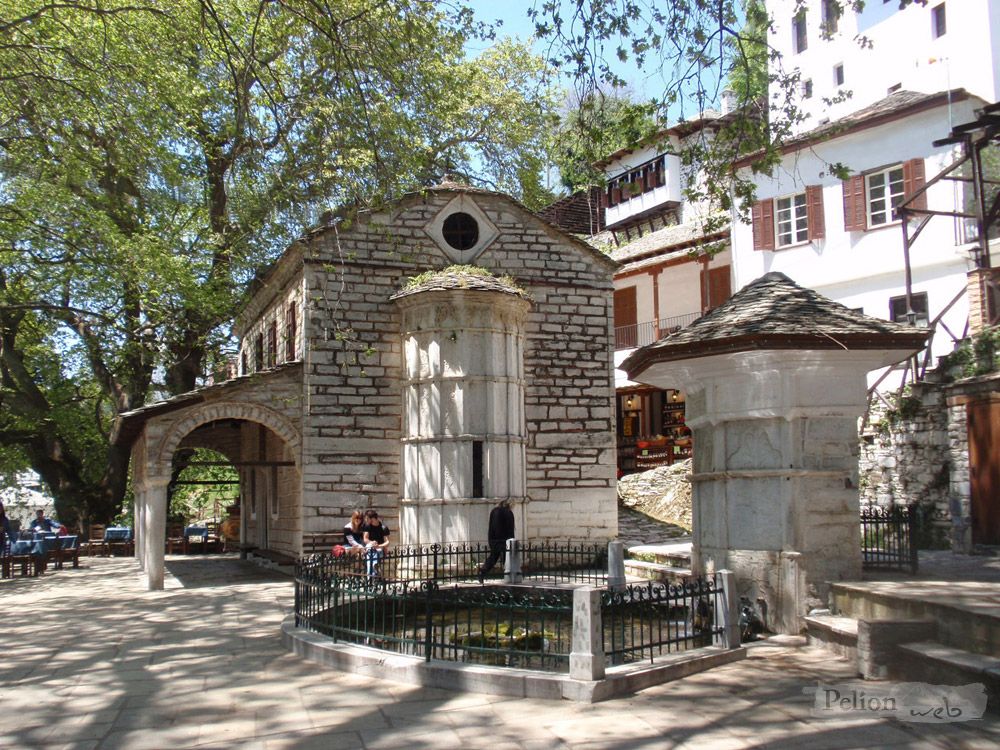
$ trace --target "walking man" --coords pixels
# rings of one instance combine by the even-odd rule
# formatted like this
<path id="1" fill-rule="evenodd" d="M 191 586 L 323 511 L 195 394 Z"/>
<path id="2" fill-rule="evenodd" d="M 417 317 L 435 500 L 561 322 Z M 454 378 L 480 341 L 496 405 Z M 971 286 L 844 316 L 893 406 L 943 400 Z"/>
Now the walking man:
<path id="1" fill-rule="evenodd" d="M 506 541 L 515 537 L 515 519 L 508 500 L 503 499 L 490 511 L 488 530 L 488 542 L 490 549 L 490 554 L 480 569 L 478 579 L 480 584 L 484 584 L 484 578 L 493 568 L 499 559 L 505 563 L 506 554 Z"/>

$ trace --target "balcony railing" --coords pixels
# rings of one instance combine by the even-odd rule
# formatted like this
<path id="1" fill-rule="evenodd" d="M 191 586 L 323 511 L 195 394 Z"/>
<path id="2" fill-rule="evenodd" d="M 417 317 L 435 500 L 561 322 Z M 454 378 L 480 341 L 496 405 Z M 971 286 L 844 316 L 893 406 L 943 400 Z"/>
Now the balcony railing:
<path id="1" fill-rule="evenodd" d="M 615 344 L 616 350 L 635 348 L 653 343 L 689 325 L 703 314 L 699 312 L 694 312 L 683 315 L 659 319 L 658 321 L 652 321 L 624 326 L 615 327 Z"/>

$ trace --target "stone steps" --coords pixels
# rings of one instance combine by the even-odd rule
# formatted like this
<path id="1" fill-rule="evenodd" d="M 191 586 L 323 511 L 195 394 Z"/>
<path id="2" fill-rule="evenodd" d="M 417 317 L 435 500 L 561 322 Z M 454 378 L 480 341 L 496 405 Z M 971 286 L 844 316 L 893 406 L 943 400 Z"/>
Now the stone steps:
<path id="1" fill-rule="evenodd" d="M 831 586 L 831 608 L 838 614 L 860 620 L 883 620 L 930 621 L 936 624 L 936 640 L 947 646 L 989 656 L 1000 658 L 1000 607 L 976 589 L 962 597 L 961 583 L 935 582 L 926 586 L 922 593 L 919 584 L 911 584 L 908 593 L 901 593 L 888 586 L 876 587 L 871 584 L 836 583 Z"/>
<path id="2" fill-rule="evenodd" d="M 691 578 L 691 542 L 675 542 L 666 544 L 633 546 L 628 549 L 628 556 L 625 561 L 625 572 L 627 576 L 649 580 L 668 582 L 681 582 Z"/>
<path id="3" fill-rule="evenodd" d="M 934 684 L 961 685 L 979 683 L 985 686 L 988 697 L 988 710 L 995 714 L 1000 712 L 1000 658 L 971 652 L 934 641 L 919 641 L 898 646 L 900 657 L 898 667 L 891 671 L 893 678 L 916 682 L 925 682 Z"/>
<path id="4" fill-rule="evenodd" d="M 690 567 L 692 543 L 688 542 L 654 545 L 641 545 L 628 547 L 628 556 L 633 559 L 685 568 Z"/>
<path id="5" fill-rule="evenodd" d="M 858 623 L 856 619 L 831 614 L 827 611 L 809 615 L 805 619 L 807 640 L 809 645 L 822 647 L 854 663 L 858 662 Z"/>
<path id="6" fill-rule="evenodd" d="M 671 582 L 679 582 L 692 577 L 690 568 L 684 568 L 657 562 L 651 562 L 627 559 L 625 563 L 625 572 L 627 576 L 656 581 Z"/>

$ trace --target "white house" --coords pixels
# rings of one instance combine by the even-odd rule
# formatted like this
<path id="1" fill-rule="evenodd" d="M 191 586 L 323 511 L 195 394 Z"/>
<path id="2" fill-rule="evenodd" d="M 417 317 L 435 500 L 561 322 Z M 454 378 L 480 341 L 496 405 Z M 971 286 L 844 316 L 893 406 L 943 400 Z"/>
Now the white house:
<path id="1" fill-rule="evenodd" d="M 961 88 L 986 101 L 1000 100 L 1000 70 L 995 62 L 1000 58 L 1000 4 L 993 0 L 930 0 L 901 7 L 899 0 L 868 0 L 859 11 L 844 7 L 844 0 L 765 0 L 774 28 L 767 41 L 781 55 L 772 62 L 772 73 L 800 73 L 801 107 L 807 118 L 798 126 L 800 133 L 871 105 L 896 91 L 905 90 L 929 93 Z"/>
<path id="2" fill-rule="evenodd" d="M 758 195 L 750 225 L 734 219 L 732 236 L 734 287 L 738 289 L 769 271 L 781 271 L 800 284 L 867 314 L 899 321 L 907 315 L 903 229 L 893 209 L 960 156 L 957 145 L 934 146 L 933 141 L 947 137 L 955 125 L 975 119 L 975 111 L 1000 95 L 1000 3 L 989 0 L 968 0 L 909 5 L 901 10 L 898 2 L 867 2 L 861 10 L 836 10 L 841 4 L 823 1 L 768 0 L 767 7 L 774 23 L 768 41 L 781 55 L 771 65 L 799 73 L 804 121 L 784 144 L 781 164 L 768 175 L 753 176 Z M 967 273 L 975 268 L 973 239 L 963 219 L 937 215 L 909 250 L 913 321 L 923 326 L 942 318 L 931 347 L 934 357 L 950 352 L 968 320 Z M 940 212 L 962 212 L 971 200 L 967 185 L 947 180 L 931 185 L 917 206 Z M 749 177 L 756 156 L 752 154 L 738 164 Z"/>
<path id="3" fill-rule="evenodd" d="M 902 228 L 892 209 L 956 158 L 954 146 L 933 147 L 932 140 L 949 135 L 949 118 L 966 121 L 983 102 L 960 90 L 933 94 L 899 91 L 872 105 L 788 142 L 780 167 L 770 176 L 756 176 L 758 202 L 754 206 L 751 223 L 733 222 L 734 285 L 739 288 L 769 271 L 780 271 L 799 283 L 847 306 L 873 316 L 902 321 L 907 314 Z M 918 325 L 927 325 L 948 307 L 941 322 L 958 337 L 968 316 L 968 303 L 963 294 L 973 262 L 974 245 L 968 241 L 963 221 L 940 216 L 929 224 L 911 249 L 912 303 Z M 967 198 L 961 184 L 941 181 L 926 190 L 926 207 L 942 211 L 962 210 Z M 934 337 L 934 355 L 939 356 L 952 350 L 954 341 L 946 334 Z M 833 172 L 836 164 L 846 165 L 851 173 L 845 180 Z M 752 155 L 741 164 L 749 169 Z"/>

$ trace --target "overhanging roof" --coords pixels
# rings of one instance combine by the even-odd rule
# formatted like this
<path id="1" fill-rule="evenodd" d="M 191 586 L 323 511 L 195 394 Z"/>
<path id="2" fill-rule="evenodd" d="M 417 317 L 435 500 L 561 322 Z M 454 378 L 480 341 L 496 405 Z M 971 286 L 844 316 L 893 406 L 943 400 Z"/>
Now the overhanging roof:
<path id="1" fill-rule="evenodd" d="M 931 330 L 870 317 L 852 310 L 794 282 L 782 273 L 772 272 L 752 282 L 723 304 L 686 327 L 662 340 L 636 350 L 620 366 L 631 380 L 638 380 L 642 372 L 653 364 L 743 351 L 766 350 L 919 350 L 923 346 Z"/>

